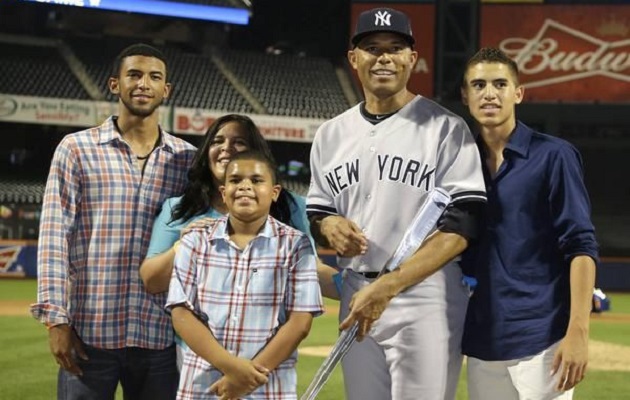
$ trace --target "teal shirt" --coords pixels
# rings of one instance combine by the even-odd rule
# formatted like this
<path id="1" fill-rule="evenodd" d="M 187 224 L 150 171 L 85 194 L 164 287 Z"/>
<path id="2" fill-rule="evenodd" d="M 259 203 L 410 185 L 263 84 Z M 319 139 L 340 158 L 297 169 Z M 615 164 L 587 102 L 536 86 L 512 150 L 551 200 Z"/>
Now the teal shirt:
<path id="1" fill-rule="evenodd" d="M 180 219 L 171 222 L 173 208 L 177 206 L 181 200 L 183 196 L 168 198 L 164 203 L 161 211 L 154 223 L 150 242 L 146 258 L 153 257 L 169 250 L 173 245 L 181 236 L 181 230 L 192 222 L 204 218 L 217 218 L 223 215 L 211 207 L 204 213 L 193 217 L 187 220 Z M 294 201 L 290 203 L 291 219 L 292 225 L 297 229 L 308 235 L 313 243 L 310 233 L 309 225 L 305 209 L 305 198 L 292 193 L 290 194 Z"/>

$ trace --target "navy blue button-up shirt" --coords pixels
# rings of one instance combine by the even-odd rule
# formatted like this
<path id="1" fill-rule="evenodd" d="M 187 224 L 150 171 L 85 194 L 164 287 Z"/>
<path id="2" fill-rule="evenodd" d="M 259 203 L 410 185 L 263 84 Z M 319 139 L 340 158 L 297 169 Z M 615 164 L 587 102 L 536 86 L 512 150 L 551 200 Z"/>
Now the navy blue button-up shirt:
<path id="1" fill-rule="evenodd" d="M 488 201 L 486 217 L 478 240 L 464 255 L 462 264 L 466 273 L 476 276 L 478 285 L 469 305 L 463 342 L 463 354 L 485 360 L 510 360 L 536 354 L 550 346 L 565 335 L 570 313 L 570 260 L 577 255 L 587 255 L 597 260 L 598 250 L 590 215 L 590 202 L 583 182 L 582 161 L 577 149 L 564 140 L 536 132 L 519 121 L 503 153 L 504 161 L 493 178 L 483 162 Z M 480 147 L 483 159 L 484 150 Z"/>

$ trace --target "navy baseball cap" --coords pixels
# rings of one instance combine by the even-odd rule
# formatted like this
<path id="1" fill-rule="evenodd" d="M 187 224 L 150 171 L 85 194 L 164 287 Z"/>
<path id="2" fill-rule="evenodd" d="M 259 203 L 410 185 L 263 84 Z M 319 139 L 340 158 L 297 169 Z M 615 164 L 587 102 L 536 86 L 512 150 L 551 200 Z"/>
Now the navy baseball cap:
<path id="1" fill-rule="evenodd" d="M 359 16 L 354 34 L 351 40 L 352 45 L 356 47 L 361 40 L 366 36 L 373 33 L 384 32 L 394 33 L 403 36 L 410 46 L 414 45 L 415 41 L 412 35 L 412 31 L 410 21 L 407 15 L 400 11 L 389 8 L 376 8 L 362 12 Z"/>

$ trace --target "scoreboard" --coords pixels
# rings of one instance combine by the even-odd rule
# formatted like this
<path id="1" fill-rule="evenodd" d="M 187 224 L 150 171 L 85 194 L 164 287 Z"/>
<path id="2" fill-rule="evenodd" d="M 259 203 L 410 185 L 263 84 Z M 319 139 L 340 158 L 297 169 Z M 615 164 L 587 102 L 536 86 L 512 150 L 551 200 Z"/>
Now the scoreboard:
<path id="1" fill-rule="evenodd" d="M 249 21 L 250 11 L 243 8 L 225 7 L 180 1 L 172 0 L 54 0 L 20 0 L 20 1 L 46 4 L 53 5 L 81 7 L 88 9 L 95 9 L 166 16 L 228 23 L 230 24 L 247 25 Z"/>

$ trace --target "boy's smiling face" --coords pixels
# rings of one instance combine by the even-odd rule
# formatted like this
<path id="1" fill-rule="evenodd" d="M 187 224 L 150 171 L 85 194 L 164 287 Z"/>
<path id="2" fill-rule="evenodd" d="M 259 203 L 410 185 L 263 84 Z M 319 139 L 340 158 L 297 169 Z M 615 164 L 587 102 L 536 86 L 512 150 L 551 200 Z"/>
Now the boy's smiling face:
<path id="1" fill-rule="evenodd" d="M 281 189 L 280 185 L 275 184 L 272 172 L 267 164 L 261 161 L 248 159 L 237 159 L 228 164 L 225 177 L 225 184 L 220 187 L 223 199 L 228 208 L 230 216 L 235 218 L 244 223 L 254 222 L 267 217 L 272 203 L 276 201 Z"/>

